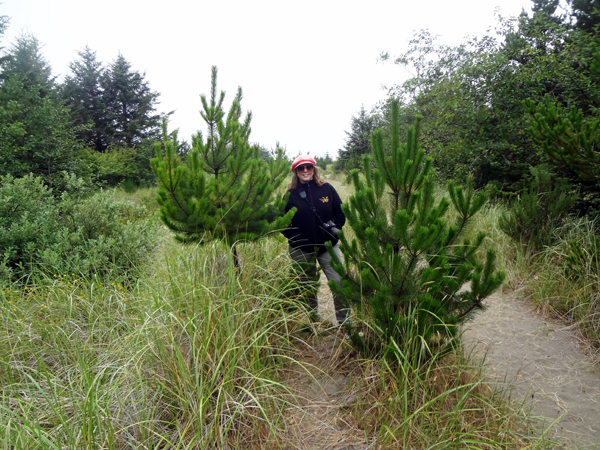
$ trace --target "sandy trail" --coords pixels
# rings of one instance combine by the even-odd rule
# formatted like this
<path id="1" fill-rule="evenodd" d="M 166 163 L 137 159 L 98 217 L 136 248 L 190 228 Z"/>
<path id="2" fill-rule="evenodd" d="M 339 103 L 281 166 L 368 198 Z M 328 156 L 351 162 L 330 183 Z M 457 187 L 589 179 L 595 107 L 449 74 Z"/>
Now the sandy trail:
<path id="1" fill-rule="evenodd" d="M 348 354 L 349 344 L 343 341 L 343 333 L 332 332 L 324 336 L 306 334 L 301 338 L 306 340 L 305 347 L 298 359 L 304 365 L 304 369 L 298 368 L 290 379 L 288 386 L 295 394 L 298 405 L 288 408 L 286 415 L 286 427 L 278 436 L 281 448 L 285 450 L 366 450 L 374 447 L 374 443 L 365 441 L 364 431 L 354 427 L 344 419 L 344 409 L 351 407 L 356 400 L 356 388 L 352 386 L 344 367 L 346 362 L 343 354 Z M 322 274 L 319 292 L 319 308 L 322 319 L 334 323 L 335 315 L 331 292 L 327 286 L 325 278 Z"/>
<path id="2" fill-rule="evenodd" d="M 576 333 L 568 327 L 537 314 L 529 302 L 516 296 L 496 294 L 487 300 L 488 309 L 477 316 L 464 327 L 464 349 L 484 358 L 490 381 L 501 383 L 512 390 L 512 399 L 516 402 L 524 402 L 523 409 L 531 408 L 534 415 L 546 417 L 536 424 L 538 429 L 545 429 L 543 424 L 557 420 L 550 434 L 566 448 L 600 449 L 600 367 L 593 365 L 591 360 L 584 355 Z"/>
<path id="3" fill-rule="evenodd" d="M 556 420 L 548 435 L 559 442 L 559 448 L 600 449 L 600 367 L 583 354 L 576 332 L 537 313 L 529 302 L 515 295 L 496 294 L 486 300 L 488 308 L 465 325 L 463 342 L 465 350 L 483 359 L 490 382 L 499 384 L 511 394 L 511 400 L 525 411 L 532 410 L 533 415 L 541 418 L 533 424 L 540 432 Z M 291 412 L 289 427 L 281 436 L 285 449 L 301 449 L 360 450 L 371 448 L 359 431 L 342 422 L 339 414 L 342 408 L 355 400 L 346 376 L 333 365 L 341 363 L 338 357 L 340 349 L 340 336 L 332 335 L 324 339 L 316 338 L 311 341 L 312 351 L 308 356 L 308 362 L 323 371 L 296 377 L 294 388 L 302 395 L 302 408 Z M 333 322 L 335 318 L 331 293 L 323 281 L 319 293 L 320 311 L 322 318 Z"/>
<path id="4" fill-rule="evenodd" d="M 300 370 L 290 381 L 288 387 L 295 393 L 296 405 L 289 408 L 286 414 L 286 427 L 278 436 L 282 450 L 366 450 L 373 447 L 366 441 L 363 431 L 354 427 L 343 418 L 347 415 L 344 410 L 351 407 L 356 400 L 355 391 L 349 382 L 348 375 L 337 367 L 343 359 L 340 354 L 348 344 L 343 342 L 340 335 L 333 333 L 328 336 L 308 336 L 307 341 L 308 346 L 301 359 L 308 371 Z"/>

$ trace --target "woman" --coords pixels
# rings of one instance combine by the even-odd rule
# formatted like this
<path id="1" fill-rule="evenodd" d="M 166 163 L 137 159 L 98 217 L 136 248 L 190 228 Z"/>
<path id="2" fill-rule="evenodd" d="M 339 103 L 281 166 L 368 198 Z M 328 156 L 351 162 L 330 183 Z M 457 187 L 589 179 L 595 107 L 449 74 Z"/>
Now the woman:
<path id="1" fill-rule="evenodd" d="M 346 220 L 341 208 L 341 198 L 330 183 L 323 182 L 319 175 L 315 159 L 309 156 L 301 155 L 294 160 L 291 166 L 292 180 L 288 188 L 290 194 L 285 212 L 296 206 L 297 211 L 289 228 L 283 231 L 284 236 L 288 238 L 290 255 L 294 261 L 305 267 L 305 275 L 311 279 L 316 278 L 316 261 L 318 261 L 328 280 L 333 280 L 340 286 L 340 277 L 330 265 L 331 255 L 326 251 L 325 243 L 330 241 L 333 245 L 333 250 L 341 262 L 342 258 L 336 233 L 342 228 Z M 337 321 L 340 326 L 348 319 L 349 309 L 341 301 L 337 295 L 333 294 L 334 303 Z M 319 317 L 316 293 L 313 298 L 309 299 L 309 305 Z"/>

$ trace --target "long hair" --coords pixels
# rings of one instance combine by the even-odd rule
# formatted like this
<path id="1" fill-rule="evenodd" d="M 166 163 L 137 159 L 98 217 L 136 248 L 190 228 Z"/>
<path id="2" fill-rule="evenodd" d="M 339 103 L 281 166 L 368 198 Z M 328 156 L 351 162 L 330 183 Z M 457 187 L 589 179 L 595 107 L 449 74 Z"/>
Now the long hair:
<path id="1" fill-rule="evenodd" d="M 298 187 L 299 180 L 297 174 L 297 170 L 295 170 L 292 174 L 292 179 L 288 187 L 288 191 L 295 189 Z M 312 182 L 313 181 L 319 186 L 323 185 L 324 183 L 319 174 L 318 169 L 315 165 Z"/>

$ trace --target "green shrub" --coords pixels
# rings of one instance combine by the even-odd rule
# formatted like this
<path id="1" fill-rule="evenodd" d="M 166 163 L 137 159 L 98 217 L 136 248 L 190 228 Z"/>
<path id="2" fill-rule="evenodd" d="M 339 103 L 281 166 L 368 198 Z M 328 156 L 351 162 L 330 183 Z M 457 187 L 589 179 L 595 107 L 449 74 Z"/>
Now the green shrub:
<path id="1" fill-rule="evenodd" d="M 129 147 L 125 145 L 119 146 L 111 146 L 104 152 L 99 152 L 93 149 L 86 149 L 81 152 L 81 156 L 84 160 L 92 178 L 100 185 L 115 186 L 127 180 L 131 181 L 136 185 L 143 184 L 146 169 L 144 165 L 149 166 L 148 160 L 154 155 L 148 153 L 147 149 L 143 149 L 136 147 Z M 152 150 L 154 146 L 149 146 Z"/>
<path id="2" fill-rule="evenodd" d="M 571 220 L 566 220 L 559 233 L 560 241 L 555 245 L 545 248 L 539 255 L 539 262 L 529 269 L 536 274 L 528 285 L 533 301 L 544 309 L 574 324 L 585 338 L 594 346 L 600 347 L 600 240 L 598 234 L 597 221 L 592 221 L 587 218 L 579 218 Z"/>
<path id="3" fill-rule="evenodd" d="M 134 181 L 130 179 L 125 179 L 120 185 L 126 193 L 133 193 L 137 190 L 137 186 Z"/>
<path id="4" fill-rule="evenodd" d="M 105 276 L 113 272 L 120 280 L 132 278 L 142 266 L 157 243 L 158 221 L 150 217 L 145 207 L 128 201 L 116 201 L 112 192 L 102 191 L 88 197 L 78 197 L 77 186 L 82 184 L 73 179 L 68 182 L 69 189 L 65 190 L 59 198 L 55 198 L 40 178 L 29 176 L 19 179 L 4 177 L 0 179 L 0 274 L 6 278 L 19 279 L 35 273 L 53 276 L 58 274 L 73 273 L 85 276 Z"/>
<path id="5" fill-rule="evenodd" d="M 0 255 L 1 259 L 0 278 L 10 279 L 14 272 L 19 278 L 27 273 L 25 267 L 35 262 L 38 249 L 47 247 L 55 242 L 55 236 L 59 229 L 57 203 L 50 190 L 45 186 L 42 178 L 31 175 L 16 179 L 9 175 L 0 177 Z"/>
<path id="6" fill-rule="evenodd" d="M 555 242 L 555 235 L 554 231 L 561 223 L 575 203 L 577 196 L 568 194 L 566 180 L 562 178 L 553 178 L 551 174 L 541 166 L 530 168 L 533 178 L 529 187 L 518 200 L 511 203 L 508 212 L 499 218 L 499 225 L 501 230 L 517 242 L 535 249 L 540 249 Z"/>

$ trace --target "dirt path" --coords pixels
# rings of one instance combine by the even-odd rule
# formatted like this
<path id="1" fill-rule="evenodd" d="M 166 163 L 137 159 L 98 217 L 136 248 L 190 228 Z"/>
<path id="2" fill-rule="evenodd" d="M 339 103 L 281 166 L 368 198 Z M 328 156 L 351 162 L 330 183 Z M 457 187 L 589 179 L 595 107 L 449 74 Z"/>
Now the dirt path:
<path id="1" fill-rule="evenodd" d="M 349 344 L 343 341 L 344 334 L 332 331 L 319 336 L 306 333 L 302 338 L 306 343 L 301 355 L 297 358 L 303 365 L 304 369 L 298 368 L 290 378 L 288 387 L 295 393 L 297 406 L 288 408 L 286 415 L 286 427 L 278 436 L 282 450 L 366 450 L 374 447 L 365 440 L 364 431 L 355 428 L 344 419 L 344 409 L 351 406 L 355 401 L 355 389 L 350 384 L 348 376 L 344 369 L 346 361 L 344 355 L 349 353 Z M 319 292 L 320 313 L 323 321 L 335 322 L 335 314 L 331 293 L 323 278 Z"/>
<path id="2" fill-rule="evenodd" d="M 289 386 L 296 396 L 296 405 L 288 409 L 286 416 L 286 428 L 278 435 L 283 450 L 366 450 L 371 448 L 365 440 L 364 433 L 344 420 L 344 409 L 350 407 L 356 401 L 355 392 L 349 382 L 348 376 L 339 367 L 343 362 L 340 352 L 348 353 L 344 347 L 349 345 L 342 341 L 343 336 L 333 333 L 325 337 L 317 336 L 307 337 L 307 346 L 301 360 L 307 370 L 300 370 L 291 378 Z"/>
<path id="3" fill-rule="evenodd" d="M 524 401 L 523 408 L 531 408 L 534 415 L 546 417 L 546 424 L 556 420 L 551 434 L 567 448 L 600 449 L 600 366 L 594 366 L 582 352 L 581 345 L 572 329 L 547 319 L 536 313 L 527 301 L 517 297 L 497 294 L 486 301 L 490 307 L 465 326 L 464 347 L 466 351 L 474 351 L 477 355 L 485 358 L 485 364 L 491 380 L 503 384 L 508 388 L 513 388 L 512 399 L 516 402 Z M 538 428 L 543 429 L 543 425 L 538 423 Z"/>
<path id="4" fill-rule="evenodd" d="M 512 401 L 527 411 L 531 409 L 534 416 L 542 417 L 534 424 L 540 431 L 556 420 L 549 435 L 560 442 L 560 448 L 600 449 L 600 366 L 594 365 L 583 353 L 575 332 L 536 313 L 528 302 L 516 296 L 497 294 L 486 301 L 489 307 L 465 326 L 464 337 L 464 349 L 478 357 L 484 358 L 490 381 L 500 384 L 503 389 L 510 391 Z M 330 450 L 363 450 L 372 448 L 361 433 L 343 421 L 340 411 L 354 401 L 354 394 L 346 376 L 340 368 L 343 363 L 339 355 L 345 344 L 339 335 L 333 334 L 324 338 L 318 337 L 308 341 L 304 361 L 318 369 L 293 377 L 292 386 L 298 394 L 302 409 L 292 408 L 288 414 L 288 425 L 280 437 L 283 448 L 291 450 L 325 449 Z M 319 294 L 321 317 L 332 322 L 335 317 L 329 289 L 323 282 Z"/>

